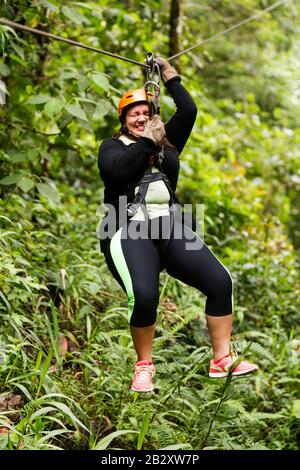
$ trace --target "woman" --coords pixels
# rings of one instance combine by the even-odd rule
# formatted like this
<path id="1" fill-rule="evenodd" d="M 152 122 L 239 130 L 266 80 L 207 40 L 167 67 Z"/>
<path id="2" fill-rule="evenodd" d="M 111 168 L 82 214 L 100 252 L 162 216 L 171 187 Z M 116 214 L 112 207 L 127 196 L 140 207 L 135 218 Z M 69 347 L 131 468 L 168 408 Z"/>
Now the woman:
<path id="1" fill-rule="evenodd" d="M 199 242 L 197 235 L 174 216 L 173 208 L 176 201 L 175 193 L 179 170 L 179 156 L 183 149 L 192 129 L 197 113 L 196 107 L 190 95 L 181 84 L 181 78 L 169 63 L 160 58 L 156 61 L 160 67 L 163 83 L 175 102 L 176 112 L 165 125 L 157 114 L 150 120 L 145 90 L 130 90 L 122 96 L 119 106 L 121 129 L 114 137 L 104 140 L 100 146 L 98 165 L 105 188 L 104 202 L 110 208 L 102 222 L 100 231 L 101 249 L 111 272 L 128 296 L 129 321 L 133 342 L 137 355 L 137 359 L 131 390 L 145 392 L 153 390 L 152 377 L 155 371 L 151 356 L 159 294 L 159 274 L 164 268 L 172 276 L 199 290 L 207 297 L 205 309 L 208 329 L 212 343 L 213 357 L 210 362 L 209 377 L 226 377 L 236 358 L 230 352 L 230 340 L 232 325 L 232 280 L 227 270 L 203 242 L 197 249 L 189 250 L 187 242 Z M 233 375 L 242 375 L 258 369 L 257 365 L 246 362 L 234 363 Z M 181 232 L 180 237 L 174 235 Z M 153 236 L 153 226 L 156 231 Z"/>

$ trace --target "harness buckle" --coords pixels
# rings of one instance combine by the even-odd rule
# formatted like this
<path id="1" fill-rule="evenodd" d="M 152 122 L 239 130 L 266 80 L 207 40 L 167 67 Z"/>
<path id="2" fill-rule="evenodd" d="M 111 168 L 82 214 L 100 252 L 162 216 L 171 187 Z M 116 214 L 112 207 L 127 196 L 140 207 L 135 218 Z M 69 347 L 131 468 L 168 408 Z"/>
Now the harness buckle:
<path id="1" fill-rule="evenodd" d="M 137 212 L 139 208 L 143 204 L 143 200 L 142 195 L 138 192 L 134 199 L 131 203 L 128 203 L 126 207 L 127 211 L 129 217 L 133 217 Z"/>

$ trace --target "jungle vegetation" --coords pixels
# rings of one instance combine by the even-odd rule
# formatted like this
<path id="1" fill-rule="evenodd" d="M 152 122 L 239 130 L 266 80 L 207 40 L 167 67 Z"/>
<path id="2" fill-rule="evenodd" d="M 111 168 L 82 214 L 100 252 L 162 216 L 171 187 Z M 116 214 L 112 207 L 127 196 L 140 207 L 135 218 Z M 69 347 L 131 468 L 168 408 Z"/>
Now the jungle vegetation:
<path id="1" fill-rule="evenodd" d="M 139 396 L 130 390 L 135 355 L 128 328 L 126 297 L 109 272 L 99 248 L 97 230 L 103 209 L 103 184 L 98 175 L 97 152 L 102 139 L 112 135 L 119 127 L 116 109 L 122 91 L 144 85 L 143 67 L 0 25 L 0 195 L 0 449 L 206 449 L 295 450 L 299 448 L 300 395 L 299 357 L 300 239 L 300 4 L 295 0 L 287 1 L 265 15 L 180 57 L 175 63 L 199 110 L 195 127 L 182 155 L 178 194 L 182 203 L 205 204 L 205 242 L 229 269 L 234 280 L 235 314 L 233 344 L 238 353 L 260 365 L 257 375 L 236 379 L 216 380 L 208 378 L 208 365 L 211 353 L 204 312 L 205 296 L 162 272 L 158 323 L 154 346 L 156 392 Z M 165 58 L 219 32 L 269 6 L 272 0 L 202 0 L 167 1 L 105 0 L 93 1 L 1 0 L 0 17 L 69 38 L 143 62 L 147 50 Z M 167 120 L 175 109 L 165 89 L 161 89 L 162 119 Z"/>

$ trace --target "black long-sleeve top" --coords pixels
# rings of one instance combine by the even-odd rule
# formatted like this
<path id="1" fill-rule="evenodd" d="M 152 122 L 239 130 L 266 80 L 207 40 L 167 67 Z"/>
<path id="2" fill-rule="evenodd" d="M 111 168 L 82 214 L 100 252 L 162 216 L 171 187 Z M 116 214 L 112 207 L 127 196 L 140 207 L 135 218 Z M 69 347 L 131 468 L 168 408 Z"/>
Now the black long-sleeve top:
<path id="1" fill-rule="evenodd" d="M 119 196 L 126 194 L 128 186 L 133 184 L 141 178 L 148 167 L 149 157 L 154 154 L 159 150 L 155 143 L 151 139 L 140 137 L 136 141 L 129 145 L 125 145 L 122 141 L 114 138 L 105 139 L 100 146 L 98 158 L 98 165 L 101 177 L 105 186 L 104 199 L 104 203 L 114 203 L 118 200 Z M 161 169 L 169 178 L 173 191 L 175 192 L 177 184 L 179 169 L 179 161 L 178 156 L 182 151 L 194 124 L 197 112 L 196 105 L 189 94 L 180 82 L 180 80 L 176 77 L 165 84 L 174 101 L 176 106 L 176 111 L 169 121 L 165 125 L 166 137 L 175 148 L 166 147 L 164 151 L 164 158 L 162 162 Z"/>

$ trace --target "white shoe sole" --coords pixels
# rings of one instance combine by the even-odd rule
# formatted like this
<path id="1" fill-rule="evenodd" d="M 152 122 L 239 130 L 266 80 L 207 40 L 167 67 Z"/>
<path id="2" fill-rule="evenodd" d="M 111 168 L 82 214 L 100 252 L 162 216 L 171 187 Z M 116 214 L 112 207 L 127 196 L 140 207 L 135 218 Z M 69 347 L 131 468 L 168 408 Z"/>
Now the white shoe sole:
<path id="1" fill-rule="evenodd" d="M 209 377 L 214 378 L 223 378 L 228 376 L 230 374 L 227 372 L 219 372 L 213 373 L 215 372 L 209 372 Z M 232 376 L 237 376 L 246 375 L 258 370 L 258 367 L 252 369 L 247 371 L 234 372 L 233 371 Z"/>
<path id="2" fill-rule="evenodd" d="M 144 389 L 142 390 L 136 389 L 132 387 L 131 386 L 131 391 L 140 392 L 150 392 L 154 390 L 154 387 L 153 387 L 149 389 Z"/>

